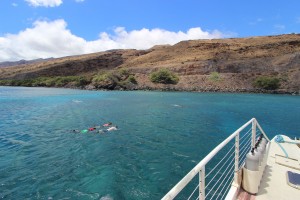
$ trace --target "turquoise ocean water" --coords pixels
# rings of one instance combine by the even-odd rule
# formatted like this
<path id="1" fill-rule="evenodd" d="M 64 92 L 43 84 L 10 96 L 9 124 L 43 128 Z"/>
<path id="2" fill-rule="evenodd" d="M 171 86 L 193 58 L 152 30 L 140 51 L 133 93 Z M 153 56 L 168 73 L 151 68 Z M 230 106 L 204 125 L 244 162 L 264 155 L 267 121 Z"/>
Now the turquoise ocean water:
<path id="1" fill-rule="evenodd" d="M 210 151 L 231 133 L 253 117 L 257 119 L 267 134 L 271 137 L 282 133 L 293 137 L 300 136 L 300 97 L 283 95 L 206 93 L 158 92 L 145 92 L 141 91 L 127 92 L 108 92 L 59 89 L 8 87 L 0 87 L 0 198 L 7 199 L 159 199 L 188 172 Z M 69 131 L 75 129 L 83 130 L 94 125 L 99 125 L 109 121 L 119 126 L 120 130 L 103 134 L 88 133 L 84 134 Z"/>

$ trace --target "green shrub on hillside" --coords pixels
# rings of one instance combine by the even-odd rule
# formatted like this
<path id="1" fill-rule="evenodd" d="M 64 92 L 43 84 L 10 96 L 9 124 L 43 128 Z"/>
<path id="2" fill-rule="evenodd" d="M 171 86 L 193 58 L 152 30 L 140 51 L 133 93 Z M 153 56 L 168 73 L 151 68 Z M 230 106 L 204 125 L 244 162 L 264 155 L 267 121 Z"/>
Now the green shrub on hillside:
<path id="1" fill-rule="evenodd" d="M 118 83 L 120 81 L 121 77 L 121 76 L 118 72 L 112 71 L 110 72 L 103 72 L 96 75 L 92 78 L 92 82 L 95 84 L 99 84 L 107 82 Z"/>
<path id="2" fill-rule="evenodd" d="M 254 82 L 254 86 L 258 88 L 269 90 L 275 90 L 279 88 L 280 84 L 280 80 L 278 78 L 274 77 L 260 76 L 261 77 L 257 77 Z"/>
<path id="3" fill-rule="evenodd" d="M 6 80 L 0 80 L 0 85 L 3 86 L 8 85 Z"/>
<path id="4" fill-rule="evenodd" d="M 108 75 L 107 73 L 100 73 L 102 74 L 98 74 L 94 76 L 93 75 L 92 82 L 95 84 L 99 84 L 97 83 L 105 82 L 109 80 Z"/>
<path id="5" fill-rule="evenodd" d="M 41 77 L 37 79 L 35 79 L 35 83 L 31 86 L 38 86 L 57 87 L 62 87 L 68 85 L 72 85 L 78 87 L 87 85 L 90 81 L 89 82 L 88 78 L 80 76 L 59 76 L 57 77 Z"/>
<path id="6" fill-rule="evenodd" d="M 129 76 L 129 74 L 130 74 L 128 70 L 124 68 L 119 68 L 121 69 L 118 69 L 117 73 L 119 73 L 119 75 L 124 76 Z"/>
<path id="7" fill-rule="evenodd" d="M 78 87 L 84 86 L 86 85 L 90 82 L 88 78 L 80 76 L 59 76 L 57 77 L 41 77 L 32 79 L 16 80 L 2 80 L 0 81 L 0 85 L 22 86 L 31 87 L 61 87 L 65 86 L 69 84 Z"/>
<path id="8" fill-rule="evenodd" d="M 121 68 L 123 69 L 108 71 L 110 72 L 103 72 L 96 75 L 92 78 L 92 83 L 96 86 L 98 86 L 102 88 L 106 88 L 107 89 L 106 87 L 109 86 L 108 90 L 109 89 L 112 89 L 118 86 L 119 87 L 127 89 L 132 87 L 132 84 L 137 84 L 137 82 L 135 79 L 134 75 L 130 74 L 129 74 L 128 70 Z"/>
<path id="9" fill-rule="evenodd" d="M 129 75 L 127 80 L 131 83 L 136 84 L 137 84 L 137 82 L 134 76 L 133 75 Z"/>
<path id="10" fill-rule="evenodd" d="M 154 83 L 173 84 L 177 84 L 179 80 L 179 77 L 175 74 L 169 70 L 167 69 L 160 69 L 159 71 L 153 72 L 150 75 L 150 80 Z"/>
<path id="11" fill-rule="evenodd" d="M 220 74 L 217 72 L 214 72 L 210 73 L 209 79 L 212 81 L 220 81 L 221 79 Z"/>
<path id="12" fill-rule="evenodd" d="M 90 79 L 86 77 L 79 77 L 78 81 L 77 79 L 76 81 L 76 85 L 77 87 L 82 86 L 88 85 L 90 83 Z"/>

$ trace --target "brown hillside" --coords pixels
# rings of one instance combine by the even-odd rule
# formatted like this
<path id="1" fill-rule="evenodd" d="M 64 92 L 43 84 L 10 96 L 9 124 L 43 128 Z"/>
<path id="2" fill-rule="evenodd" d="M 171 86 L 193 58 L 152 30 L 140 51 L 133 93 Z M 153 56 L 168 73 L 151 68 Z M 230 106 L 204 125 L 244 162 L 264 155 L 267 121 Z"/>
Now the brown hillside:
<path id="1" fill-rule="evenodd" d="M 300 34 L 286 35 L 261 37 L 226 39 L 182 41 L 172 46 L 168 45 L 156 46 L 147 50 L 114 50 L 91 54 L 53 59 L 43 62 L 4 68 L 0 68 L 0 79 L 27 79 L 41 77 L 64 76 L 76 76 L 81 75 L 89 77 L 101 72 L 118 68 L 125 68 L 136 78 L 137 84 L 128 89 L 153 89 L 176 90 L 199 91 L 261 91 L 260 89 L 254 88 L 253 83 L 256 78 L 262 76 L 274 77 L 280 79 L 280 86 L 275 92 L 299 93 L 300 89 Z M 180 79 L 178 84 L 155 84 L 150 81 L 148 77 L 151 72 L 160 68 L 166 68 L 178 74 Z M 211 78 L 212 72 L 217 72 L 220 77 L 216 80 Z M 89 88 L 94 88 L 91 82 Z"/>

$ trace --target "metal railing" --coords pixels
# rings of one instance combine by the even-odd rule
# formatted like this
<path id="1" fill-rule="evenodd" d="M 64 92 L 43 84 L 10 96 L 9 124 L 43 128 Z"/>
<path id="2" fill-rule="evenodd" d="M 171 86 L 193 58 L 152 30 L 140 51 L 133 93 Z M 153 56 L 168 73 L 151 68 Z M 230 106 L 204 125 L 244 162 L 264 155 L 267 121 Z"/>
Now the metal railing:
<path id="1" fill-rule="evenodd" d="M 264 135 L 265 138 L 270 141 L 255 118 L 252 118 L 228 137 L 214 149 L 202 160 L 180 181 L 161 199 L 165 200 L 174 199 L 187 186 L 192 187 L 187 194 L 183 194 L 179 199 L 202 199 L 200 200 L 209 199 L 224 199 L 233 184 L 238 184 L 239 174 L 238 174 L 242 167 L 247 154 L 255 144 L 259 133 Z M 199 180 L 194 180 L 197 174 L 199 175 Z M 190 186 L 192 182 L 196 185 Z"/>

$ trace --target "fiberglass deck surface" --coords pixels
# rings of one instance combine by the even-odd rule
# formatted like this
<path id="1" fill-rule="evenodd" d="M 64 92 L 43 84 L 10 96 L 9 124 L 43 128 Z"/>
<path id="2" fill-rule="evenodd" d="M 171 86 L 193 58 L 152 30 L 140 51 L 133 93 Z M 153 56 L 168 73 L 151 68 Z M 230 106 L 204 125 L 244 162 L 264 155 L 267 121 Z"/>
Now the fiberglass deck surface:
<path id="1" fill-rule="evenodd" d="M 296 144 L 286 143 L 280 143 L 283 149 L 272 139 L 269 150 L 267 163 L 260 185 L 259 190 L 255 197 L 256 200 L 265 200 L 270 199 L 274 200 L 276 199 L 285 200 L 290 200 L 299 199 L 300 195 L 300 188 L 295 188 L 291 186 L 287 183 L 287 172 L 289 171 L 300 174 L 300 148 Z M 283 135 L 285 141 L 291 141 L 291 139 Z M 285 152 L 284 154 L 283 148 L 286 152 L 289 158 L 287 158 Z"/>

